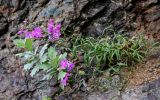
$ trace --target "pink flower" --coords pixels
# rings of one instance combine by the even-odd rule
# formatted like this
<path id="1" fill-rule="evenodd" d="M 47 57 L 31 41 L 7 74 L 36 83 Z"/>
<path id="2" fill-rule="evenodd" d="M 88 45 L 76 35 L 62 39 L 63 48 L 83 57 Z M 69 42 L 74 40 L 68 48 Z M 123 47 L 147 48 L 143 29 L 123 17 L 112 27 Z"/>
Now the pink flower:
<path id="1" fill-rule="evenodd" d="M 56 25 L 53 31 L 55 33 L 52 34 L 55 40 L 58 40 L 60 37 L 61 33 L 60 32 L 61 28 L 61 24 L 57 24 L 59 25 Z"/>
<path id="2" fill-rule="evenodd" d="M 70 62 L 68 64 L 67 71 L 71 71 L 74 67 L 75 66 L 74 63 Z"/>
<path id="3" fill-rule="evenodd" d="M 65 77 L 60 81 L 61 85 L 66 86 L 67 84 L 68 79 L 70 75 L 69 73 L 66 73 Z"/>
<path id="4" fill-rule="evenodd" d="M 43 37 L 42 31 L 40 27 L 36 27 L 36 29 L 35 27 L 33 31 L 24 30 L 20 30 L 19 33 L 19 34 L 23 34 L 21 32 L 25 33 L 25 38 L 39 38 Z"/>
<path id="5" fill-rule="evenodd" d="M 49 38 L 50 41 L 54 41 L 59 39 L 61 34 L 60 32 L 61 28 L 61 24 L 54 25 L 54 20 L 52 19 L 51 18 L 48 24 L 48 28 Z"/>
<path id="6" fill-rule="evenodd" d="M 17 34 L 20 35 L 24 33 L 24 30 L 20 30 L 20 32 L 19 30 Z"/>
<path id="7" fill-rule="evenodd" d="M 48 33 L 51 34 L 52 34 L 54 29 L 53 30 L 54 26 L 54 20 L 52 19 L 51 18 L 48 24 Z"/>
<path id="8" fill-rule="evenodd" d="M 55 41 L 59 39 L 61 34 L 51 34 L 53 35 L 49 35 L 48 39 L 51 41 Z"/>
<path id="9" fill-rule="evenodd" d="M 62 69 L 66 69 L 68 65 L 68 60 L 64 59 L 60 61 L 60 68 Z"/>
<path id="10" fill-rule="evenodd" d="M 25 34 L 25 38 L 33 38 L 32 32 L 26 31 Z"/>
<path id="11" fill-rule="evenodd" d="M 69 60 L 64 59 L 60 61 L 60 69 L 68 69 L 66 70 L 70 72 L 74 67 L 75 66 L 74 63 L 67 61 Z"/>
<path id="12" fill-rule="evenodd" d="M 42 33 L 42 29 L 39 27 L 38 27 L 34 28 L 34 30 L 32 32 L 32 36 L 35 38 L 42 38 L 43 37 Z"/>
<path id="13" fill-rule="evenodd" d="M 70 62 L 66 59 L 62 59 L 60 62 L 60 69 L 63 69 L 67 71 L 67 72 L 64 78 L 63 79 L 62 78 L 60 82 L 62 86 L 66 86 L 67 85 L 68 77 L 70 76 L 69 72 L 72 71 L 72 70 L 74 67 L 75 66 L 74 63 Z"/>
<path id="14" fill-rule="evenodd" d="M 56 25 L 54 29 L 54 33 L 56 34 L 60 34 L 61 26 L 60 22 L 59 24 Z"/>

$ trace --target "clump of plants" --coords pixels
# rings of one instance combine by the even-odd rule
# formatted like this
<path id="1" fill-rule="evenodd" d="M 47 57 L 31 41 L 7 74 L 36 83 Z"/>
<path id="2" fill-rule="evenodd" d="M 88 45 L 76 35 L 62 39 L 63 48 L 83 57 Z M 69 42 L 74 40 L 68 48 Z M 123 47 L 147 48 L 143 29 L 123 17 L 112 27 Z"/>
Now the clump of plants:
<path id="1" fill-rule="evenodd" d="M 28 71 L 32 77 L 41 70 L 45 72 L 45 74 L 42 80 L 50 79 L 54 76 L 60 81 L 60 85 L 63 89 L 65 85 L 66 86 L 70 76 L 75 66 L 75 62 L 72 62 L 71 59 L 73 59 L 77 62 L 80 62 L 77 60 L 82 60 L 81 63 L 76 64 L 80 66 L 84 63 L 86 68 L 90 67 L 94 67 L 99 70 L 108 70 L 111 72 L 118 72 L 121 67 L 126 66 L 130 66 L 136 62 L 139 62 L 143 60 L 150 49 L 148 46 L 148 43 L 146 39 L 144 39 L 143 35 L 136 37 L 129 38 L 121 35 L 115 34 L 111 37 L 105 37 L 105 35 L 102 39 L 101 37 L 96 38 L 90 37 L 74 36 L 68 37 L 65 41 L 65 38 L 60 38 L 61 36 L 61 23 L 55 24 L 54 19 L 50 19 L 48 23 L 48 27 L 44 29 L 41 28 L 43 27 L 37 26 L 32 29 L 26 28 L 22 28 L 18 33 L 18 35 L 20 39 L 15 39 L 14 42 L 17 47 L 22 48 L 22 52 L 16 55 L 20 56 L 25 63 L 24 66 L 24 70 Z M 43 44 L 37 44 L 36 41 L 41 41 L 46 42 Z M 82 71 L 81 71 L 77 71 L 84 75 L 86 73 Z M 59 50 L 59 48 L 63 48 L 63 50 Z M 70 58 L 70 61 L 66 58 Z M 154 43 L 153 45 L 149 47 L 153 47 Z M 83 59 L 78 59 L 81 58 Z"/>
<path id="2" fill-rule="evenodd" d="M 14 40 L 14 44 L 18 47 L 23 49 L 23 51 L 16 55 L 20 56 L 25 63 L 24 68 L 24 70 L 29 71 L 32 77 L 41 70 L 42 70 L 46 73 L 43 78 L 42 80 L 50 79 L 54 76 L 57 77 L 58 80 L 60 80 L 60 85 L 63 89 L 67 84 L 68 79 L 71 74 L 71 72 L 75 65 L 74 63 L 66 59 L 67 55 L 67 53 L 66 52 L 62 53 L 58 53 L 55 46 L 50 46 L 52 45 L 57 41 L 60 39 L 61 33 L 61 23 L 55 24 L 53 19 L 50 19 L 49 23 L 48 24 L 47 31 L 41 29 L 43 28 L 39 27 L 41 26 L 35 27 L 32 29 L 28 29 L 22 28 L 18 33 L 20 39 L 16 39 Z M 35 45 L 36 40 L 40 41 L 44 41 L 47 43 L 42 45 L 38 44 Z"/>
<path id="3" fill-rule="evenodd" d="M 79 53 L 82 54 L 83 54 L 83 58 L 84 62 L 88 67 L 93 66 L 97 67 L 97 69 L 104 70 L 106 69 L 110 71 L 118 72 L 121 67 L 126 66 L 130 66 L 136 62 L 142 61 L 146 55 L 149 50 L 148 44 L 147 40 L 144 39 L 143 35 L 141 35 L 137 37 L 129 38 L 121 35 L 115 34 L 111 37 L 96 38 L 90 37 L 83 38 L 81 37 L 75 37 L 71 40 L 73 44 L 72 45 L 71 49 L 73 57 L 74 57 L 77 59 Z"/>

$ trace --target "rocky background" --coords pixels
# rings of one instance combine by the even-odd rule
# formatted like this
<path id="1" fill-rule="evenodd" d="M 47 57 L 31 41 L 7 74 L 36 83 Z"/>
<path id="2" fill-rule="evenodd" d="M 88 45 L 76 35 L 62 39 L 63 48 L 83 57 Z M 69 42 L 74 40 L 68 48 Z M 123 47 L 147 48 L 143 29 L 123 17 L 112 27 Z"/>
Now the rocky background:
<path id="1" fill-rule="evenodd" d="M 41 100 L 42 96 L 50 96 L 54 97 L 58 89 L 53 86 L 56 85 L 54 81 L 48 82 L 42 82 L 38 81 L 40 76 L 34 79 L 30 79 L 32 77 L 24 76 L 22 72 L 22 66 L 20 63 L 18 58 L 15 58 L 13 54 L 17 50 L 13 49 L 7 49 L 10 48 L 9 42 L 10 43 L 8 35 L 14 36 L 20 27 L 23 21 L 26 20 L 31 23 L 40 21 L 44 21 L 51 17 L 55 17 L 57 21 L 62 23 L 67 34 L 71 34 L 70 31 L 71 31 L 83 34 L 85 36 L 98 36 L 104 34 L 109 34 L 109 28 L 111 27 L 120 34 L 133 35 L 141 33 L 145 33 L 149 38 L 155 38 L 160 41 L 160 0 L 0 0 L 0 55 L 0 100 Z M 135 88 L 125 90 L 131 92 L 125 92 L 121 94 L 116 90 L 110 89 L 117 92 L 110 92 L 100 94 L 92 93 L 88 96 L 84 97 L 84 99 L 95 100 L 102 98 L 99 100 L 109 100 L 108 96 L 109 97 L 115 97 L 115 93 L 119 96 L 114 100 L 159 100 L 160 88 L 160 79 L 156 78 L 158 79 L 150 83 L 145 84 L 146 89 L 143 95 L 143 89 L 141 89 L 144 85 Z M 72 100 L 69 94 L 57 97 L 60 100 L 64 100 L 64 98 L 68 98 L 68 100 Z M 155 87 L 150 86 L 150 84 L 156 84 Z M 75 100 L 83 100 L 81 97 Z"/>
<path id="2" fill-rule="evenodd" d="M 52 16 L 61 21 L 66 28 L 81 32 L 85 35 L 89 35 L 93 36 L 100 35 L 106 33 L 107 29 L 110 25 L 117 31 L 120 33 L 131 34 L 144 32 L 143 33 L 154 35 L 155 37 L 159 36 L 160 32 L 160 1 L 158 0 L 0 0 L 0 23 L 1 27 L 0 30 L 1 34 L 3 34 L 9 32 L 13 33 L 14 35 L 17 30 L 17 27 L 22 21 L 26 19 L 30 22 L 33 22 L 39 20 L 44 20 Z"/>

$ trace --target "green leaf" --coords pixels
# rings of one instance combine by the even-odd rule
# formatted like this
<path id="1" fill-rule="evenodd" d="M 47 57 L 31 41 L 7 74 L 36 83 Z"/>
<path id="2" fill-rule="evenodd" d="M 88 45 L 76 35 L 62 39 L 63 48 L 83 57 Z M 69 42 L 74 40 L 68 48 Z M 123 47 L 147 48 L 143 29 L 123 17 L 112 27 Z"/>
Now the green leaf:
<path id="1" fill-rule="evenodd" d="M 34 51 L 34 54 L 36 54 L 38 50 L 39 46 L 37 46 Z"/>
<path id="2" fill-rule="evenodd" d="M 63 53 L 65 54 L 62 54 L 58 57 L 61 59 L 65 59 L 67 55 L 67 53 Z"/>
<path id="3" fill-rule="evenodd" d="M 123 63 L 119 62 L 121 63 L 117 63 L 118 66 L 127 66 L 127 64 Z"/>
<path id="4" fill-rule="evenodd" d="M 48 97 L 45 97 L 41 100 L 52 100 L 52 99 Z"/>
<path id="5" fill-rule="evenodd" d="M 93 62 L 94 57 L 89 57 L 88 61 L 89 59 L 88 64 L 90 67 Z M 98 63 L 98 62 L 97 61 L 97 63 Z"/>
<path id="6" fill-rule="evenodd" d="M 85 75 L 85 71 L 80 70 L 77 72 L 81 75 Z"/>
<path id="7" fill-rule="evenodd" d="M 19 53 L 15 55 L 21 57 L 24 56 L 24 53 Z"/>
<path id="8" fill-rule="evenodd" d="M 62 71 L 60 71 L 58 75 L 58 80 L 61 80 L 59 79 L 63 80 L 64 76 L 65 78 L 66 72 Z"/>
<path id="9" fill-rule="evenodd" d="M 37 61 L 33 61 L 33 62 L 25 64 L 24 66 L 24 70 L 30 70 L 36 62 Z"/>
<path id="10" fill-rule="evenodd" d="M 24 70 L 30 70 L 33 66 L 33 64 L 29 63 L 30 64 L 25 64 L 24 66 Z"/>
<path id="11" fill-rule="evenodd" d="M 48 56 L 50 59 L 54 59 L 57 55 L 57 53 L 55 49 L 56 48 L 50 47 L 48 50 Z"/>
<path id="12" fill-rule="evenodd" d="M 27 60 L 35 56 L 34 55 L 32 52 L 28 51 L 27 51 L 23 53 L 23 56 L 25 60 Z"/>
<path id="13" fill-rule="evenodd" d="M 32 70 L 30 74 L 32 77 L 39 71 L 39 69 L 36 65 Z"/>
<path id="14" fill-rule="evenodd" d="M 64 85 L 60 84 L 61 89 L 64 90 Z"/>
<path id="15" fill-rule="evenodd" d="M 59 64 L 59 59 L 60 61 L 59 57 L 57 57 L 53 59 L 52 58 L 51 63 L 53 68 L 57 68 Z"/>
<path id="16" fill-rule="evenodd" d="M 40 68 L 38 69 L 48 70 L 52 67 L 48 64 L 40 64 L 36 66 Z"/>
<path id="17" fill-rule="evenodd" d="M 30 51 L 32 51 L 32 47 L 33 41 L 32 39 L 26 39 L 25 42 L 25 48 Z"/>
<path id="18" fill-rule="evenodd" d="M 45 53 L 40 59 L 40 63 L 46 62 L 47 60 L 47 53 Z"/>
<path id="19" fill-rule="evenodd" d="M 49 80 L 53 77 L 49 74 L 45 75 L 44 76 L 42 79 L 43 80 Z"/>
<path id="20" fill-rule="evenodd" d="M 47 48 L 48 44 L 45 44 L 42 48 L 39 53 L 39 58 L 41 58 L 42 57 L 44 53 Z"/>
<path id="21" fill-rule="evenodd" d="M 119 72 L 119 68 L 115 67 L 114 69 L 114 67 L 110 67 L 112 71 L 113 70 L 115 72 Z"/>
<path id="22" fill-rule="evenodd" d="M 25 41 L 21 39 L 17 39 L 13 40 L 14 44 L 18 47 L 21 48 L 25 48 Z"/>

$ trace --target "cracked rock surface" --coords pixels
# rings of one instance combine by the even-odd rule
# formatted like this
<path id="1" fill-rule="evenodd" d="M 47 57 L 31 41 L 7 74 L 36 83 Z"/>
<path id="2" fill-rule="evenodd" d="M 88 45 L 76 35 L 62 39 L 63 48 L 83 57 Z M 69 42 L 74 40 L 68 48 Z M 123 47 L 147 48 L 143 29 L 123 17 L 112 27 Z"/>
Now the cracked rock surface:
<path id="1" fill-rule="evenodd" d="M 144 33 L 151 37 L 155 38 L 160 40 L 160 0 L 0 0 L 0 64 L 0 100 L 42 100 L 42 97 L 47 96 L 54 97 L 58 90 L 56 81 L 40 81 L 43 73 L 39 73 L 36 77 L 32 78 L 24 72 L 22 68 L 23 64 L 14 54 L 18 51 L 8 39 L 8 34 L 14 36 L 18 30 L 23 21 L 26 20 L 30 23 L 40 21 L 44 21 L 51 17 L 55 17 L 57 22 L 61 22 L 63 25 L 66 32 L 70 31 L 81 33 L 85 36 L 98 36 L 104 34 L 109 34 L 109 30 L 110 26 L 120 34 L 130 35 L 134 35 L 138 33 Z M 89 93 L 84 92 L 85 89 L 82 89 L 82 92 L 69 95 L 69 94 L 57 97 L 56 99 L 61 100 L 73 100 L 111 100 L 109 99 L 118 100 L 160 100 L 160 77 L 158 73 L 156 76 L 157 77 L 149 81 L 148 80 L 140 85 L 132 87 L 128 87 L 122 91 L 118 88 L 113 88 L 110 84 L 114 85 L 120 82 L 118 76 L 113 77 L 114 81 L 109 84 L 106 84 L 106 88 L 102 88 L 109 90 L 105 92 L 93 91 Z M 103 77 L 102 79 L 104 83 L 108 83 L 108 81 Z M 159 66 L 156 73 L 158 72 Z"/>

